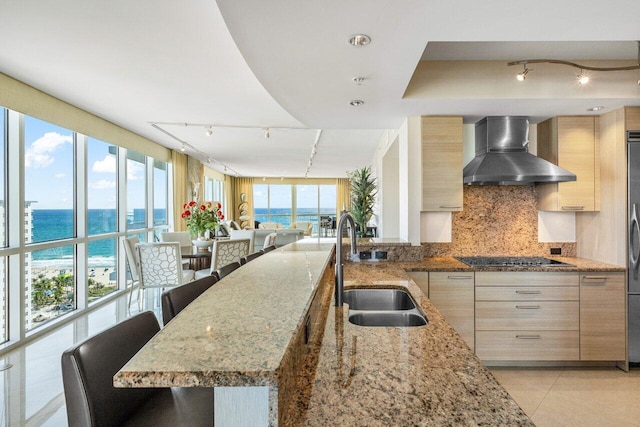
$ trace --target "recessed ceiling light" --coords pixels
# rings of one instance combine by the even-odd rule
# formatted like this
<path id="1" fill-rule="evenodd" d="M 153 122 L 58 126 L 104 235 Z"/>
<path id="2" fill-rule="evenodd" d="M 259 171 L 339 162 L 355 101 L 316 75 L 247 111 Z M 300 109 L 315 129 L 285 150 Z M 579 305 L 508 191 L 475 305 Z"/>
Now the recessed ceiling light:
<path id="1" fill-rule="evenodd" d="M 360 85 L 364 82 L 365 78 L 363 77 L 354 77 L 352 80 L 356 85 Z"/>
<path id="2" fill-rule="evenodd" d="M 364 104 L 364 101 L 360 100 L 353 100 L 348 103 L 352 106 L 360 106 Z"/>
<path id="3" fill-rule="evenodd" d="M 594 107 L 588 108 L 587 111 L 599 111 L 604 109 L 606 107 L 602 106 L 596 106 Z"/>
<path id="4" fill-rule="evenodd" d="M 368 35 L 364 34 L 353 34 L 349 39 L 349 43 L 353 46 L 359 47 L 368 45 L 371 41 L 371 39 Z"/>

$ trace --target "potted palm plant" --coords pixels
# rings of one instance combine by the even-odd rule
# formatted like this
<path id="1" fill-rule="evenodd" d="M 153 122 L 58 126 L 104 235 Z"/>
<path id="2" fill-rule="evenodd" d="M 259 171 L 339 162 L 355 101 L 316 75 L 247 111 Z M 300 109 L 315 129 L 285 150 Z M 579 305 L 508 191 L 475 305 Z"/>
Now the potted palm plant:
<path id="1" fill-rule="evenodd" d="M 371 171 L 370 167 L 365 167 L 354 171 L 346 172 L 350 182 L 351 213 L 360 231 L 361 235 L 367 236 L 367 224 L 374 212 L 375 198 L 377 191 L 376 183 Z"/>

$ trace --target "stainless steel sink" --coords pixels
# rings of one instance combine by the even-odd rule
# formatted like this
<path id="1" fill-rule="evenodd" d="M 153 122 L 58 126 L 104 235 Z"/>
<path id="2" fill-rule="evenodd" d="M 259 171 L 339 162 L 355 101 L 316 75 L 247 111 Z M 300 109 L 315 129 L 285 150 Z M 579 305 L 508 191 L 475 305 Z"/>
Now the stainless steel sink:
<path id="1" fill-rule="evenodd" d="M 427 324 L 427 319 L 422 314 L 412 311 L 359 311 L 349 315 L 349 322 L 361 326 L 378 326 L 397 327 L 422 326 Z"/>
<path id="2" fill-rule="evenodd" d="M 344 302 L 348 304 L 351 310 L 407 310 L 414 309 L 416 306 L 411 297 L 407 292 L 399 289 L 353 289 L 344 291 Z"/>
<path id="3" fill-rule="evenodd" d="M 344 302 L 349 305 L 349 322 L 359 326 L 398 327 L 421 326 L 425 325 L 429 322 L 408 292 L 401 289 L 351 289 L 344 291 Z"/>

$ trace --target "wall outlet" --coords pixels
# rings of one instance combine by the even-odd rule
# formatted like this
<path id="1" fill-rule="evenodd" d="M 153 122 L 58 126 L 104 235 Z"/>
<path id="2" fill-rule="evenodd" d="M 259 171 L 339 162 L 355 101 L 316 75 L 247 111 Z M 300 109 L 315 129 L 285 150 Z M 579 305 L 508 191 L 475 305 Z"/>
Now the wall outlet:
<path id="1" fill-rule="evenodd" d="M 387 251 L 376 251 L 375 254 L 375 259 L 380 260 L 386 260 L 387 258 Z"/>
<path id="2" fill-rule="evenodd" d="M 368 260 L 372 259 L 372 255 L 371 251 L 361 251 L 360 253 L 359 251 L 359 256 L 360 260 Z"/>
<path id="3" fill-rule="evenodd" d="M 550 248 L 550 254 L 553 255 L 561 255 L 561 248 Z"/>

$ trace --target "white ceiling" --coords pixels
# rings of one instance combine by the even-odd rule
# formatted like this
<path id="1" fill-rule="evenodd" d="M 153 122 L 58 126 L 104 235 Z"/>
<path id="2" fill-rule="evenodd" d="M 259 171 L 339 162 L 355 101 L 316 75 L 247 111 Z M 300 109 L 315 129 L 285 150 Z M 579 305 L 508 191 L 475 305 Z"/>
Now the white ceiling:
<path id="1" fill-rule="evenodd" d="M 176 150 L 185 140 L 188 152 L 205 162 L 208 156 L 214 159 L 212 166 L 221 170 L 223 165 L 242 176 L 303 177 L 319 130 L 318 151 L 309 170 L 309 177 L 336 177 L 369 163 L 386 129 L 397 129 L 407 115 L 434 114 L 463 114 L 468 122 L 484 115 L 514 114 L 540 117 L 561 114 L 584 114 L 589 106 L 606 104 L 607 109 L 629 104 L 640 105 L 636 82 L 640 73 L 622 74 L 617 79 L 630 81 L 630 93 L 621 97 L 619 89 L 610 93 L 605 89 L 541 98 L 518 92 L 517 88 L 502 86 L 498 94 L 457 93 L 453 95 L 403 97 L 421 59 L 444 61 L 491 60 L 516 60 L 542 56 L 571 60 L 636 60 L 635 40 L 640 40 L 640 2 L 634 0 L 582 1 L 580 9 L 572 2 L 542 0 L 528 4 L 498 0 L 430 2 L 419 0 L 322 1 L 206 0 L 173 1 L 0 0 L 0 71 L 70 103 Z M 350 35 L 361 32 L 371 35 L 371 45 L 355 49 L 346 43 Z M 204 135 L 205 128 L 184 123 L 220 125 L 210 138 Z M 364 106 L 351 107 L 349 100 L 364 99 Z M 353 84 L 352 77 L 365 77 L 363 85 Z M 265 140 L 263 128 L 270 128 L 270 138 Z"/>

